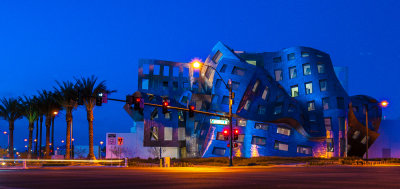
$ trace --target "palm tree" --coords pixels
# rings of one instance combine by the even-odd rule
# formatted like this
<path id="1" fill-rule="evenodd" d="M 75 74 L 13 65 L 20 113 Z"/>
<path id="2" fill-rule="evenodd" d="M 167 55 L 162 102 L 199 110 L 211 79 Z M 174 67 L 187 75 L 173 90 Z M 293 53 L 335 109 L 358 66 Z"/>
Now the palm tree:
<path id="1" fill-rule="evenodd" d="M 51 122 L 53 114 L 53 112 L 58 111 L 61 109 L 60 105 L 57 103 L 56 98 L 56 93 L 45 91 L 47 90 L 41 90 L 43 91 L 39 92 L 39 97 L 43 104 L 42 109 L 42 111 L 45 117 L 46 135 L 46 141 L 45 154 L 45 158 L 49 158 L 50 154 L 50 136 Z"/>
<path id="2" fill-rule="evenodd" d="M 21 106 L 18 100 L 14 98 L 2 98 L 0 101 L 1 102 L 0 107 L 0 116 L 2 116 L 5 120 L 9 122 L 9 154 L 10 158 L 14 158 L 13 136 L 14 126 L 14 122 L 18 119 L 22 118 L 21 110 Z"/>
<path id="3" fill-rule="evenodd" d="M 43 139 L 42 134 L 43 116 L 44 116 L 47 105 L 44 102 L 41 95 L 40 96 L 40 91 L 38 95 L 39 96 L 35 96 L 36 104 L 38 111 L 37 129 L 38 131 L 39 129 L 39 137 L 35 137 L 37 138 L 37 144 L 35 145 L 39 144 L 39 151 L 36 152 L 38 157 L 42 157 L 42 143 Z M 40 122 L 40 127 L 38 123 L 38 122 Z"/>
<path id="4" fill-rule="evenodd" d="M 65 81 L 61 82 L 56 81 L 56 82 L 58 86 L 59 87 L 54 89 L 61 95 L 58 95 L 57 101 L 66 111 L 66 120 L 67 124 L 66 139 L 66 150 L 65 159 L 70 159 L 70 145 L 71 129 L 73 117 L 72 115 L 72 111 L 77 107 L 77 103 L 76 98 L 77 100 L 78 94 L 76 84 L 73 83 L 69 81 Z"/>
<path id="5" fill-rule="evenodd" d="M 100 93 L 104 93 L 109 94 L 117 91 L 113 90 L 113 91 L 107 89 L 105 82 L 106 81 L 102 81 L 98 82 L 98 78 L 94 76 L 92 76 L 87 78 L 83 77 L 79 79 L 77 79 L 77 83 L 79 91 L 82 95 L 85 107 L 86 107 L 87 114 L 87 118 L 89 125 L 89 150 L 88 159 L 94 160 L 96 159 L 93 150 L 93 123 L 94 117 L 93 112 L 94 106 L 95 108 L 96 96 Z"/>
<path id="6" fill-rule="evenodd" d="M 34 99 L 26 96 L 23 97 L 25 98 L 20 98 L 20 100 L 22 107 L 22 112 L 21 112 L 24 117 L 26 117 L 29 123 L 28 129 L 29 129 L 28 149 L 28 158 L 29 160 L 32 156 L 31 157 L 32 151 L 32 138 L 34 127 L 34 123 L 38 116 L 38 112 L 36 104 Z"/>

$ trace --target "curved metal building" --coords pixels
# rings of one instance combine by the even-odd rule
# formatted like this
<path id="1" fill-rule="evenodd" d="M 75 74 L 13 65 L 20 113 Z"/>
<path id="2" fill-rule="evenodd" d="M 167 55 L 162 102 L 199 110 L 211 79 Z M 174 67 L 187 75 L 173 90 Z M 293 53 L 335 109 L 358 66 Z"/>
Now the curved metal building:
<path id="1" fill-rule="evenodd" d="M 181 63 L 152 60 L 141 60 L 139 64 L 139 91 L 143 93 L 146 98 L 150 95 L 167 96 L 180 106 L 185 107 L 191 104 L 200 110 L 225 114 L 229 111 L 229 92 L 225 85 L 230 79 L 234 94 L 233 109 L 235 116 L 233 122 L 234 128 L 239 129 L 240 135 L 233 153 L 238 157 L 275 156 L 304 156 L 327 157 L 361 156 L 366 152 L 367 139 L 370 146 L 379 135 L 377 131 L 381 118 L 381 108 L 376 100 L 367 96 L 356 96 L 350 97 L 340 83 L 337 77 L 329 55 L 316 49 L 305 47 L 296 47 L 288 48 L 275 52 L 251 53 L 233 50 L 219 41 L 211 51 L 200 71 L 193 69 L 189 63 Z M 175 143 L 181 157 L 209 157 L 228 156 L 229 149 L 221 131 L 227 126 L 221 125 L 211 125 L 209 120 L 219 118 L 196 114 L 194 118 L 187 117 L 184 112 L 171 111 L 178 116 L 170 115 L 170 119 L 180 119 L 178 127 L 185 127 L 185 137 L 183 142 L 158 141 L 157 145 L 164 144 L 169 147 Z M 145 131 L 149 130 L 155 126 L 161 127 L 157 131 L 163 130 L 163 121 L 171 127 L 175 127 L 161 119 L 157 121 L 146 108 L 143 117 Z M 153 140 L 145 133 L 144 145 L 155 143 L 147 140 Z M 368 111 L 368 116 L 368 138 L 366 127 L 366 115 Z M 132 115 L 133 118 L 137 121 L 143 121 Z"/>

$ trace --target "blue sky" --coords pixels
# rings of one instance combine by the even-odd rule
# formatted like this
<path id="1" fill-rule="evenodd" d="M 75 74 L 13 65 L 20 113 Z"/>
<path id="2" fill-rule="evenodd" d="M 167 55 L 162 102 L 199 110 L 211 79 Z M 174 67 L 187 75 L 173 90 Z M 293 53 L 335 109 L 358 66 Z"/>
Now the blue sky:
<path id="1" fill-rule="evenodd" d="M 149 1 L 35 1 L 0 1 L 0 75 L 0 96 L 6 97 L 36 94 L 37 89 L 52 89 L 56 80 L 71 80 L 75 77 L 95 75 L 106 81 L 110 88 L 119 91 L 111 97 L 124 99 L 126 95 L 135 92 L 137 88 L 137 63 L 139 58 L 148 58 L 187 62 L 196 57 L 204 59 L 219 40 L 234 49 L 254 52 L 273 51 L 292 46 L 308 46 L 330 53 L 334 66 L 349 66 L 349 95 L 366 94 L 380 100 L 387 99 L 390 103 L 390 107 L 384 110 L 389 119 L 399 119 L 400 89 L 397 84 L 400 79 L 398 72 L 400 68 L 399 38 L 400 28 L 399 15 L 400 1 L 391 0 L 377 1 L 373 0 L 335 1 L 308 0 L 300 1 L 291 0 L 259 1 L 252 0 L 242 1 Z M 111 102 L 95 109 L 95 120 L 94 124 L 95 144 L 105 139 L 105 132 L 128 132 L 133 123 L 122 109 L 123 103 Z M 74 132 L 77 144 L 87 145 L 88 126 L 84 109 L 80 107 L 74 114 Z M 23 119 L 16 122 L 15 131 L 15 142 L 18 148 L 24 147 L 23 139 L 28 137 L 27 121 Z M 65 114 L 62 113 L 56 120 L 56 143 L 65 137 Z M 9 129 L 6 121 L 0 121 L 0 130 Z M 5 146 L 7 142 L 6 136 L 0 135 L 0 145 Z"/>

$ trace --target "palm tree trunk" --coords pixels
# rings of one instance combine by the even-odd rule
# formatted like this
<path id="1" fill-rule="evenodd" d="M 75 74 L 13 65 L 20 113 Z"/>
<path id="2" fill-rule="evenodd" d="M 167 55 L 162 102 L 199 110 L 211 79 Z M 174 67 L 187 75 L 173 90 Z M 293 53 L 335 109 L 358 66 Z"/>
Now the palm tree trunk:
<path id="1" fill-rule="evenodd" d="M 37 151 L 38 153 L 37 149 L 38 151 L 38 138 L 39 124 L 39 119 L 37 119 L 36 122 L 36 135 L 35 140 L 36 138 L 35 147 L 35 153 L 37 157 Z"/>
<path id="2" fill-rule="evenodd" d="M 94 121 L 93 112 L 93 108 L 89 108 L 91 109 L 87 110 L 87 117 L 89 124 L 89 153 L 87 158 L 91 160 L 95 160 L 96 158 L 94 154 L 93 141 L 93 119 Z"/>
<path id="3" fill-rule="evenodd" d="M 13 139 L 14 123 L 14 121 L 9 121 L 9 157 L 12 159 L 14 159 L 14 154 Z"/>
<path id="4" fill-rule="evenodd" d="M 65 159 L 70 159 L 70 145 L 71 131 L 72 117 L 72 108 L 68 108 L 66 114 L 67 129 L 66 134 L 66 150 Z"/>
<path id="5" fill-rule="evenodd" d="M 48 159 L 50 158 L 50 145 L 49 147 L 50 141 L 50 136 L 51 120 L 51 116 L 46 116 L 45 124 L 46 128 L 46 141 L 45 154 L 45 158 Z"/>
<path id="6" fill-rule="evenodd" d="M 34 122 L 30 122 L 29 125 L 29 137 L 28 142 L 29 140 L 28 149 L 28 159 L 31 159 L 32 155 L 32 139 L 34 127 Z"/>
<path id="7" fill-rule="evenodd" d="M 52 143 L 51 148 L 51 152 L 53 153 L 51 153 L 53 156 L 54 152 L 54 145 L 55 147 L 54 138 L 54 122 L 55 116 L 52 116 L 52 121 L 51 126 L 52 124 L 51 128 L 52 126 L 51 131 L 51 145 Z"/>
<path id="8" fill-rule="evenodd" d="M 41 115 L 40 118 L 40 136 L 39 151 L 39 157 L 43 157 L 42 152 L 42 138 L 43 140 L 42 133 L 42 127 L 43 119 L 43 115 Z"/>

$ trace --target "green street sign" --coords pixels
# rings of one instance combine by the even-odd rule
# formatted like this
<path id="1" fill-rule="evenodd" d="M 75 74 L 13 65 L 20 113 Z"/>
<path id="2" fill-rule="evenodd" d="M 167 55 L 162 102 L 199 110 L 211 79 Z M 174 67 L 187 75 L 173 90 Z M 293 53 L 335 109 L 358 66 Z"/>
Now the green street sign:
<path id="1" fill-rule="evenodd" d="M 214 119 L 210 119 L 210 123 L 212 124 L 221 125 L 228 125 L 229 124 L 229 120 L 224 120 Z"/>

